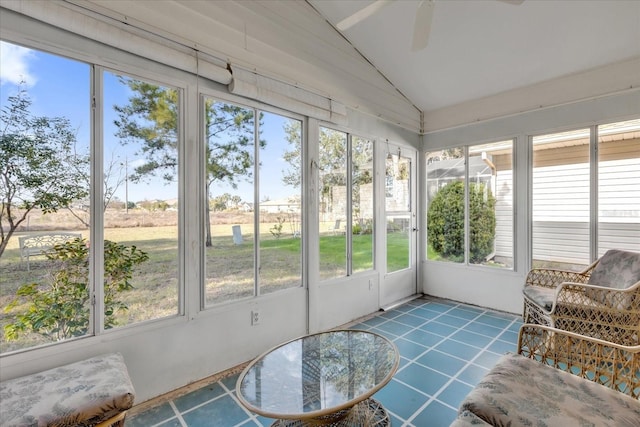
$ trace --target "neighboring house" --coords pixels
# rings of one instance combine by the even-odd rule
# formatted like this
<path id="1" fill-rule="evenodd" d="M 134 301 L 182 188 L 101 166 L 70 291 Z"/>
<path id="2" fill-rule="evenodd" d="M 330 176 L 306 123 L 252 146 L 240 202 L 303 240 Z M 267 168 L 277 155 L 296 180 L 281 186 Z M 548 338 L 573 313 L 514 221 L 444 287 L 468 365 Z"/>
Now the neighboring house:
<path id="1" fill-rule="evenodd" d="M 281 199 L 264 201 L 260 203 L 260 211 L 268 213 L 282 213 L 280 212 L 288 213 L 293 212 L 300 213 L 300 197 L 293 197 L 285 198 Z"/>
<path id="2" fill-rule="evenodd" d="M 588 264 L 590 250 L 589 241 L 589 215 L 590 169 L 588 139 L 562 138 L 555 136 L 556 141 L 534 140 L 534 162 L 532 176 L 532 237 L 533 259 L 540 261 L 558 261 L 580 264 Z M 599 204 L 598 215 L 598 235 L 600 252 L 617 247 L 621 240 L 633 250 L 640 251 L 640 224 L 638 219 L 640 211 L 640 200 L 634 197 L 640 190 L 640 132 L 636 131 L 603 138 L 599 145 L 598 162 L 599 166 L 598 181 Z M 499 150 L 483 153 L 495 167 L 495 173 L 479 156 L 470 158 L 469 176 L 489 184 L 495 197 L 496 229 L 495 254 L 496 260 L 513 258 L 513 176 L 511 155 Z M 449 159 L 429 163 L 427 184 L 428 200 L 432 199 L 437 191 L 451 181 L 463 179 L 465 167 L 463 159 Z"/>

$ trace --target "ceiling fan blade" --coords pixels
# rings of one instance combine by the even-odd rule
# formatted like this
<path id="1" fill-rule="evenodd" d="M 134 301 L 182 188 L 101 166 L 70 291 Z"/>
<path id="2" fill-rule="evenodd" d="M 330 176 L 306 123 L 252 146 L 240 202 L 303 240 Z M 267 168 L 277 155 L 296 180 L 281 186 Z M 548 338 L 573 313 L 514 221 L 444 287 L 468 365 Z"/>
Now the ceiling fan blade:
<path id="1" fill-rule="evenodd" d="M 428 44 L 432 23 L 435 4 L 433 0 L 424 0 L 419 3 L 416 13 L 412 45 L 412 51 L 418 51 L 424 49 Z"/>
<path id="2" fill-rule="evenodd" d="M 363 8 L 351 15 L 345 18 L 336 24 L 336 28 L 341 31 L 345 31 L 353 26 L 366 19 L 377 12 L 384 7 L 392 3 L 392 0 L 377 0 Z"/>

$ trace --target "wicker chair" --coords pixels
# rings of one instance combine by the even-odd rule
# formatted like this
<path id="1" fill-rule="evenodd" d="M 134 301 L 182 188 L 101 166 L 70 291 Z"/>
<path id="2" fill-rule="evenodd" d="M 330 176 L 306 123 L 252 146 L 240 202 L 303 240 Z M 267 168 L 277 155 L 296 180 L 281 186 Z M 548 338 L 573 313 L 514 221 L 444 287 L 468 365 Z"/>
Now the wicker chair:
<path id="1" fill-rule="evenodd" d="M 523 318 L 525 323 L 541 324 L 624 345 L 640 345 L 640 253 L 617 250 L 609 250 L 599 259 L 581 272 L 572 272 L 548 269 L 534 269 L 529 272 L 523 289 L 524 297 L 524 307 Z"/>

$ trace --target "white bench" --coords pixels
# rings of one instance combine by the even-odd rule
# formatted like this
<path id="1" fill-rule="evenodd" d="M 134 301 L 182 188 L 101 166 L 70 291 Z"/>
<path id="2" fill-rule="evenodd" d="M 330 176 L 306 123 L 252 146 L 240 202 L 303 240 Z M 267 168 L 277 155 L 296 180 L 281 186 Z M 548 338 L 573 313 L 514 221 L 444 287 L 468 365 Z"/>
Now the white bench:
<path id="1" fill-rule="evenodd" d="M 35 233 L 19 237 L 19 242 L 21 262 L 26 260 L 27 264 L 27 270 L 30 270 L 29 259 L 34 256 L 46 256 L 46 254 L 52 250 L 55 245 L 64 243 L 70 240 L 83 237 L 80 233 L 58 232 L 45 232 L 41 233 Z"/>
<path id="2" fill-rule="evenodd" d="M 41 372 L 6 381 L 0 382 L 0 426 L 5 427 L 39 426 L 56 427 L 68 426 L 89 427 L 123 426 L 127 410 L 133 406 L 135 394 L 123 357 L 120 353 L 113 353 L 98 356 Z"/>

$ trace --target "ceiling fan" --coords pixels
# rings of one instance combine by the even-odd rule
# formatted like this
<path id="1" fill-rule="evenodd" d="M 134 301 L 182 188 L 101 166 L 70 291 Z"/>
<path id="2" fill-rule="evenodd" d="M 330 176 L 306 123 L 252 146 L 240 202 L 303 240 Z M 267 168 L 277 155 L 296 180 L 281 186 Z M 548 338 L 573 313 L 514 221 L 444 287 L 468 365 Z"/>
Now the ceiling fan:
<path id="1" fill-rule="evenodd" d="M 424 49 L 428 44 L 435 5 L 435 0 L 420 0 L 417 7 L 412 43 L 412 51 L 418 51 Z M 336 28 L 341 31 L 345 31 L 376 13 L 390 4 L 394 3 L 395 0 L 375 0 L 375 1 L 342 20 L 336 24 Z M 506 3 L 517 5 L 523 4 L 524 0 L 496 0 Z"/>

